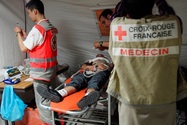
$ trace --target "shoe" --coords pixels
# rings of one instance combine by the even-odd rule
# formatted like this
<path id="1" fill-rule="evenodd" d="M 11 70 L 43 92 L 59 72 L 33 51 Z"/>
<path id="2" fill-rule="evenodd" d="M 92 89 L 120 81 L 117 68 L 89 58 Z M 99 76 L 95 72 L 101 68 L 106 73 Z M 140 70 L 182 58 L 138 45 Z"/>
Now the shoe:
<path id="1" fill-rule="evenodd" d="M 48 86 L 44 84 L 41 84 L 36 87 L 38 88 L 36 88 L 38 93 L 44 98 L 51 100 L 53 102 L 61 102 L 62 100 L 62 96 L 55 90 L 51 89 L 50 90 Z"/>
<path id="2" fill-rule="evenodd" d="M 60 121 L 55 121 L 55 125 L 62 125 Z"/>
<path id="3" fill-rule="evenodd" d="M 100 95 L 99 91 L 93 91 L 91 92 L 87 95 L 82 98 L 77 104 L 77 105 L 80 109 L 84 109 L 85 107 L 90 106 L 95 103 L 96 103 L 100 96 Z"/>

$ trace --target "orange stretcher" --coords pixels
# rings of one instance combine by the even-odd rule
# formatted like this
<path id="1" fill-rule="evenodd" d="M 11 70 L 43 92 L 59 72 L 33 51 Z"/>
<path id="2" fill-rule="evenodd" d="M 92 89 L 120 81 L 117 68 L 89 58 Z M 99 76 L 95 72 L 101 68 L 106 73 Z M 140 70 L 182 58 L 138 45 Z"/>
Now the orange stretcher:
<path id="1" fill-rule="evenodd" d="M 52 125 L 55 125 L 55 120 L 59 121 L 63 121 L 67 123 L 84 124 L 98 125 L 102 124 L 106 125 L 108 122 L 108 125 L 111 125 L 110 120 L 111 122 L 110 101 L 110 97 L 108 94 L 107 98 L 102 98 L 98 100 L 98 103 L 94 104 L 83 109 L 81 109 L 77 106 L 77 102 L 82 98 L 83 98 L 85 94 L 86 88 L 85 89 L 67 96 L 64 98 L 62 99 L 64 100 L 58 103 L 52 102 L 51 101 L 50 106 L 41 105 L 43 104 L 41 102 L 40 104 L 42 107 L 52 111 Z M 62 118 L 56 118 L 54 114 L 56 112 L 58 112 Z M 71 80 L 71 79 L 74 75 L 72 77 L 68 78 L 65 82 L 65 84 L 68 84 Z M 58 89 L 63 86 L 63 84 L 56 88 L 57 89 Z"/>
<path id="2" fill-rule="evenodd" d="M 84 89 L 80 91 L 67 96 L 67 97 L 64 98 L 63 101 L 59 102 L 60 103 L 51 102 L 50 106 L 51 108 L 51 110 L 59 112 L 59 111 L 62 112 L 66 113 L 67 112 L 71 110 L 82 110 L 75 104 L 74 103 L 79 101 L 85 94 L 85 90 L 87 89 Z M 70 82 L 71 80 L 71 79 L 70 77 L 67 81 L 66 79 L 66 84 Z"/>

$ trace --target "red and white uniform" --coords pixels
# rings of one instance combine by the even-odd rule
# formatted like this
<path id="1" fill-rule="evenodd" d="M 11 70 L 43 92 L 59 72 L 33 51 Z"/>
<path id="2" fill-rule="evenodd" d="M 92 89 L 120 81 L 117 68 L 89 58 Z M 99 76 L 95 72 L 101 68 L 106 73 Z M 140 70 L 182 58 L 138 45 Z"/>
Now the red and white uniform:
<path id="1" fill-rule="evenodd" d="M 56 35 L 58 31 L 57 30 L 47 19 L 46 19 L 39 21 L 32 29 L 28 35 L 28 36 L 24 42 L 24 44 L 30 51 L 29 50 L 30 58 L 30 63 L 31 69 L 30 76 L 34 79 L 43 80 L 48 81 L 55 76 L 56 76 L 57 55 L 57 42 Z"/>

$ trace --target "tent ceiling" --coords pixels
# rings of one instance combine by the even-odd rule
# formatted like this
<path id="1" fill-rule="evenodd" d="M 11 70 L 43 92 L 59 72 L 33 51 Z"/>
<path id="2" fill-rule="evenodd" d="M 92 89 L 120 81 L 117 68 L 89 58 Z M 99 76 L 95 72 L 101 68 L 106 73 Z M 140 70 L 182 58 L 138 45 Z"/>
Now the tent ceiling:
<path id="1" fill-rule="evenodd" d="M 119 1 L 115 0 L 52 0 L 54 1 L 58 1 L 63 3 L 61 4 L 66 3 L 64 4 L 69 4 L 78 6 L 89 7 L 94 7 L 99 6 L 97 7 L 102 6 L 110 6 L 117 5 L 115 4 Z"/>

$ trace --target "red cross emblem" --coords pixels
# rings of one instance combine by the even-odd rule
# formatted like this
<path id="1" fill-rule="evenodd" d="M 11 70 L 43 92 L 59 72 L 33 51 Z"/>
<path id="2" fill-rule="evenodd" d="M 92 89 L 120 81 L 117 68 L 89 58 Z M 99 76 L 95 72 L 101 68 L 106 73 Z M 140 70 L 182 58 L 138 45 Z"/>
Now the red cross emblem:
<path id="1" fill-rule="evenodd" d="M 57 40 L 56 36 L 53 36 L 52 40 L 51 41 L 51 46 L 54 52 L 57 48 Z"/>
<path id="2" fill-rule="evenodd" d="M 119 41 L 120 39 L 121 41 L 123 36 L 127 36 L 127 32 L 124 30 L 122 30 L 122 26 L 118 26 L 118 27 L 117 31 L 114 31 L 114 35 L 118 37 Z"/>

